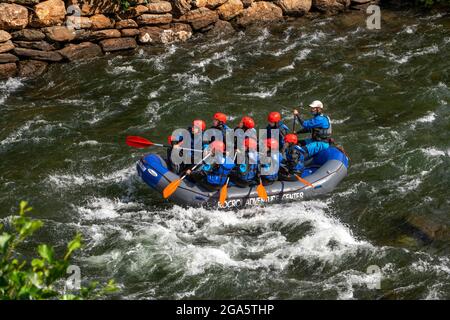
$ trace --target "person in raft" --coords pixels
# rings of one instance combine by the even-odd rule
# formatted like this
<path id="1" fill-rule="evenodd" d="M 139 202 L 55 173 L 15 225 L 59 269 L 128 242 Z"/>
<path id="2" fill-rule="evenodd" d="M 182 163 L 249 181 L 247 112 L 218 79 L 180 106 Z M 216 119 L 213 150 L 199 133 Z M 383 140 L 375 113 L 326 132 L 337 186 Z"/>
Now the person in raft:
<path id="1" fill-rule="evenodd" d="M 281 148 L 282 147 L 284 143 L 284 138 L 286 134 L 290 131 L 288 127 L 282 122 L 281 115 L 279 112 L 270 112 L 268 116 L 268 126 L 266 127 L 267 133 L 266 137 L 269 139 L 272 138 L 271 135 L 271 130 L 275 130 L 278 129 L 279 131 L 279 137 L 278 144 Z"/>
<path id="2" fill-rule="evenodd" d="M 273 138 L 269 138 L 264 141 L 267 152 L 267 155 L 270 160 L 270 163 L 259 163 L 259 174 L 262 181 L 263 185 L 269 185 L 278 180 L 279 176 L 279 169 L 283 158 L 279 150 L 279 143 L 277 139 Z"/>
<path id="3" fill-rule="evenodd" d="M 287 134 L 285 137 L 285 144 L 282 150 L 283 161 L 280 167 L 279 178 L 284 181 L 297 181 L 296 175 L 301 177 L 304 169 L 304 162 L 307 151 L 298 145 L 298 139 L 297 135 L 293 134 Z"/>
<path id="4" fill-rule="evenodd" d="M 221 163 L 204 164 L 196 171 L 187 170 L 185 174 L 189 175 L 190 179 L 201 186 L 210 191 L 216 191 L 220 189 L 226 182 L 231 170 L 235 167 L 234 160 L 225 154 L 225 145 L 222 141 L 216 140 L 211 143 L 208 147 L 211 154 L 211 158 L 213 158 L 217 155 L 221 154 L 226 156 L 221 157 Z"/>
<path id="5" fill-rule="evenodd" d="M 244 163 L 235 165 L 237 166 L 232 170 L 230 175 L 230 179 L 233 184 L 239 187 L 243 188 L 255 184 L 258 172 L 258 162 L 257 141 L 251 138 L 247 138 L 244 140 L 245 154 L 245 158 Z"/>
<path id="6" fill-rule="evenodd" d="M 313 116 L 313 118 L 307 120 L 303 120 L 300 116 L 298 110 L 294 109 L 294 115 L 298 120 L 303 129 L 296 132 L 297 134 L 306 133 L 311 133 L 311 138 L 306 139 L 299 142 L 299 144 L 307 149 L 309 157 L 312 157 L 321 151 L 329 148 L 330 142 L 331 141 L 332 127 L 330 118 L 322 113 L 324 108 L 322 101 L 315 100 L 310 105 L 310 111 Z"/>

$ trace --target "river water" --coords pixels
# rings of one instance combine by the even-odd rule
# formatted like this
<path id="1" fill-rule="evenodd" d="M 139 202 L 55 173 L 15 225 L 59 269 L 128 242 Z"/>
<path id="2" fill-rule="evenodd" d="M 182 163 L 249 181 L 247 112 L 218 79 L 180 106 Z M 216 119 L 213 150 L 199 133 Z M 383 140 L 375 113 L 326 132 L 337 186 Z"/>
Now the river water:
<path id="1" fill-rule="evenodd" d="M 85 281 L 115 279 L 122 290 L 113 297 L 122 299 L 265 298 L 298 299 L 450 299 L 449 233 L 434 237 L 413 227 L 410 221 L 420 219 L 423 223 L 450 227 L 450 138 L 450 74 L 450 18 L 438 14 L 383 11 L 382 30 L 366 30 L 364 16 L 351 14 L 311 21 L 299 20 L 270 27 L 252 28 L 234 35 L 215 38 L 197 37 L 186 43 L 138 49 L 136 53 L 119 53 L 84 63 L 53 65 L 48 73 L 33 81 L 16 79 L 0 82 L 0 216 L 4 222 L 16 210 L 19 200 L 26 199 L 34 206 L 34 216 L 44 220 L 45 226 L 36 236 L 33 243 L 48 242 L 61 249 L 77 230 L 84 235 L 85 247 L 74 257 Z M 268 111 L 281 110 L 290 126 L 292 108 L 299 104 L 306 105 L 314 99 L 321 99 L 333 121 L 335 138 L 345 146 L 352 160 L 348 176 L 334 193 L 321 199 L 226 212 L 184 208 L 167 203 L 138 179 L 134 163 L 145 151 L 128 148 L 124 142 L 126 135 L 141 135 L 157 142 L 164 142 L 172 129 L 188 126 L 195 117 L 210 119 L 215 111 L 225 111 L 236 123 L 243 114 L 251 114 L 262 127 Z M 381 271 L 374 274 L 367 273 L 368 266 Z M 24 247 L 23 253 L 30 257 L 34 252 Z"/>

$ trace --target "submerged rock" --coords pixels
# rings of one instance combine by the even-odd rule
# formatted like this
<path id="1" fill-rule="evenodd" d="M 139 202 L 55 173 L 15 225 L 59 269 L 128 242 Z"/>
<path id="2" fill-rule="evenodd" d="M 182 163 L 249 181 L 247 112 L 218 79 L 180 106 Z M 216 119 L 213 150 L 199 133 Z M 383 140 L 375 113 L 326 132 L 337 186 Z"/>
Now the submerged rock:
<path id="1" fill-rule="evenodd" d="M 437 221 L 429 216 L 413 215 L 408 219 L 408 223 L 412 226 L 420 231 L 428 237 L 429 239 L 434 240 L 446 241 L 450 240 L 450 228 L 444 223 Z"/>

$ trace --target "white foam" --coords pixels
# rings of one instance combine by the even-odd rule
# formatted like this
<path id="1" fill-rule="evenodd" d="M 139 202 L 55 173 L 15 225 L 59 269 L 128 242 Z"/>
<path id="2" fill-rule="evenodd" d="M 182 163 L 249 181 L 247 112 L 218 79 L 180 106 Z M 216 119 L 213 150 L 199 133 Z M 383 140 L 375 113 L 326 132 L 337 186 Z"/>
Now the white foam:
<path id="1" fill-rule="evenodd" d="M 242 95 L 246 96 L 257 97 L 263 99 L 274 96 L 279 88 L 275 87 L 269 90 L 262 90 L 258 92 L 254 92 L 245 94 Z"/>
<path id="2" fill-rule="evenodd" d="M 394 54 L 389 54 L 390 58 L 390 60 L 400 64 L 408 63 L 410 59 L 414 57 L 417 57 L 430 54 L 435 54 L 439 52 L 439 49 L 437 45 L 432 45 L 432 46 L 424 48 L 419 49 L 415 51 L 408 53 L 402 56 L 397 56 Z"/>
<path id="3" fill-rule="evenodd" d="M 433 122 L 436 118 L 436 113 L 434 112 L 429 112 L 424 116 L 416 120 L 417 123 L 429 123 Z"/>
<path id="4" fill-rule="evenodd" d="M 350 117 L 347 117 L 343 119 L 332 119 L 331 123 L 334 124 L 341 124 L 349 120 L 352 117 L 348 116 Z"/>
<path id="5" fill-rule="evenodd" d="M 119 183 L 128 182 L 134 178 L 135 178 L 135 169 L 133 164 L 133 166 L 118 170 L 110 174 L 102 175 L 98 176 L 84 173 L 84 174 L 53 173 L 48 176 L 45 180 L 46 183 L 60 189 L 65 189 L 82 186 L 89 184 L 96 185 L 102 184 Z"/>
<path id="6" fill-rule="evenodd" d="M 307 48 L 299 51 L 294 60 L 296 61 L 300 61 L 305 60 L 312 51 L 311 49 Z"/>
<path id="7" fill-rule="evenodd" d="M 129 74 L 137 72 L 136 71 L 133 66 L 116 66 L 110 71 L 106 71 L 110 74 L 117 75 Z"/>
<path id="8" fill-rule="evenodd" d="M 5 146 L 10 144 L 17 143 L 24 141 L 31 141 L 38 142 L 42 140 L 48 140 L 50 141 L 54 139 L 48 136 L 48 133 L 55 128 L 61 128 L 63 127 L 61 123 L 52 124 L 44 120 L 37 117 L 32 120 L 27 121 L 10 134 L 10 135 L 0 142 L 0 146 Z M 40 131 L 44 136 L 37 136 Z"/>
<path id="9" fill-rule="evenodd" d="M 9 78 L 8 80 L 4 81 L 0 81 L 0 105 L 2 105 L 10 95 L 11 94 L 24 85 L 22 81 L 18 78 Z"/>
<path id="10" fill-rule="evenodd" d="M 421 148 L 421 151 L 426 155 L 433 157 L 450 156 L 450 149 L 446 151 L 441 150 L 431 147 L 429 148 Z"/>

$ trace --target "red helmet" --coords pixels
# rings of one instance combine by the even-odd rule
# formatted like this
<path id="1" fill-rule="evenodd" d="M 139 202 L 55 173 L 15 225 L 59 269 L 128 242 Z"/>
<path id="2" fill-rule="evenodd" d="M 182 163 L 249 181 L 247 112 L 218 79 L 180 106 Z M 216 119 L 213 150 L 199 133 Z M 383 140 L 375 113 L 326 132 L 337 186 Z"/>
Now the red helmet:
<path id="1" fill-rule="evenodd" d="M 172 136 L 168 136 L 168 142 L 171 146 L 172 143 L 178 143 L 181 139 L 182 141 L 182 136 L 174 136 L 170 135 Z"/>
<path id="2" fill-rule="evenodd" d="M 247 149 L 256 150 L 257 148 L 257 141 L 254 139 L 250 138 L 246 138 L 244 144 Z"/>
<path id="3" fill-rule="evenodd" d="M 193 121 L 193 126 L 198 128 L 202 130 L 203 131 L 207 130 L 206 129 L 206 125 L 205 121 L 197 119 Z"/>
<path id="4" fill-rule="evenodd" d="M 298 138 L 296 134 L 287 134 L 284 139 L 284 140 L 286 143 L 290 143 L 297 144 L 298 142 Z"/>
<path id="5" fill-rule="evenodd" d="M 217 141 L 217 140 L 213 142 L 208 146 L 210 147 L 211 151 L 218 151 L 223 153 L 225 150 L 225 144 L 221 141 Z"/>
<path id="6" fill-rule="evenodd" d="M 227 121 L 227 116 L 223 113 L 222 113 L 219 112 L 214 115 L 214 119 L 219 121 L 223 123 L 226 123 Z"/>
<path id="7" fill-rule="evenodd" d="M 268 117 L 268 121 L 271 122 L 277 123 L 277 122 L 281 121 L 281 114 L 278 112 L 271 112 Z"/>
<path id="8" fill-rule="evenodd" d="M 272 138 L 270 138 L 265 140 L 265 144 L 268 149 L 278 149 L 279 147 L 279 143 L 276 139 Z"/>
<path id="9" fill-rule="evenodd" d="M 242 121 L 242 123 L 246 128 L 251 129 L 255 127 L 255 123 L 254 120 L 250 117 L 246 116 L 244 117 L 243 117 L 241 121 Z"/>

